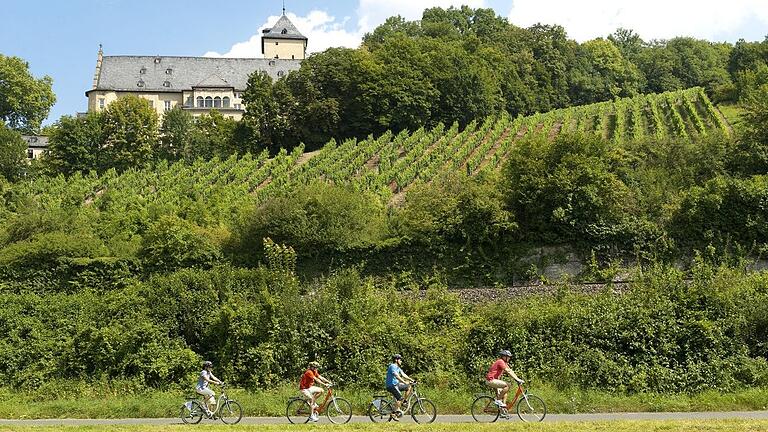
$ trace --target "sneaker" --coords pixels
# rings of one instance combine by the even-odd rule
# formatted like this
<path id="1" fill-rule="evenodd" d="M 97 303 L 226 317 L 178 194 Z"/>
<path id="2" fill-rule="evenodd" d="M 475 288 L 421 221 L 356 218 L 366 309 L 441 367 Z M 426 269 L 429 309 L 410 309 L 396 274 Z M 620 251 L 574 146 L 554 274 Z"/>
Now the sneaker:
<path id="1" fill-rule="evenodd" d="M 404 413 L 402 409 L 397 409 L 399 410 L 396 410 L 395 414 L 396 414 L 398 418 L 403 416 L 404 414 Z"/>
<path id="2" fill-rule="evenodd" d="M 390 418 L 392 421 L 399 422 L 399 419 L 396 413 L 392 413 L 390 416 Z"/>
<path id="3" fill-rule="evenodd" d="M 319 420 L 319 415 L 317 413 L 313 413 L 310 417 L 310 421 L 314 422 L 318 422 Z"/>
<path id="4" fill-rule="evenodd" d="M 213 416 L 213 412 L 210 410 L 206 409 L 206 416 L 210 418 L 211 417 Z"/>
<path id="5" fill-rule="evenodd" d="M 494 402 L 498 407 L 502 408 L 506 408 L 506 404 L 501 400 L 496 399 Z"/>

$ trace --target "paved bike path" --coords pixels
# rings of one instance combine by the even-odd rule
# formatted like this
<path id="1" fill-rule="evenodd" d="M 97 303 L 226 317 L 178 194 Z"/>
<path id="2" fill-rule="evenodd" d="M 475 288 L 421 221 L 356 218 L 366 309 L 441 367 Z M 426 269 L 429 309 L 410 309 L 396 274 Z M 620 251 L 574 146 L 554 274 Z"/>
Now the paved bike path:
<path id="1" fill-rule="evenodd" d="M 548 414 L 544 422 L 581 422 L 604 421 L 639 420 L 695 420 L 718 419 L 749 419 L 768 420 L 768 411 L 737 411 L 733 412 L 668 412 L 646 413 L 603 413 L 581 414 Z M 182 424 L 181 420 L 177 418 L 130 418 L 126 419 L 26 419 L 17 420 L 0 419 L 0 425 L 31 426 L 47 426 L 70 425 L 74 426 L 93 425 L 159 425 Z M 244 417 L 239 424 L 253 424 L 257 425 L 276 424 L 288 424 L 286 417 Z M 436 423 L 470 423 L 475 422 L 470 415 L 437 415 Z M 369 423 L 370 419 L 366 416 L 352 416 L 351 423 Z M 214 421 L 205 418 L 200 424 L 222 423 L 218 420 Z M 401 419 L 400 423 L 413 423 L 412 419 L 406 416 Z M 325 424 L 329 423 L 326 417 L 322 417 L 318 423 Z M 520 421 L 517 417 L 513 416 L 510 421 Z M 498 419 L 502 422 L 508 420 Z"/>

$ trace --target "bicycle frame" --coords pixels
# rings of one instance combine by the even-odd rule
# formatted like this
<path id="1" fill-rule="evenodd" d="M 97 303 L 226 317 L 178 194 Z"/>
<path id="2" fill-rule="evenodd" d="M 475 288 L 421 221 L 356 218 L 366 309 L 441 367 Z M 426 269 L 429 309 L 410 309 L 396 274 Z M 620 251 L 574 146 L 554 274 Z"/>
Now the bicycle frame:
<path id="1" fill-rule="evenodd" d="M 333 386 L 329 386 L 327 391 L 325 392 L 325 396 L 322 402 L 323 403 L 318 404 L 317 413 L 320 414 L 324 413 L 327 408 L 333 400 Z"/>

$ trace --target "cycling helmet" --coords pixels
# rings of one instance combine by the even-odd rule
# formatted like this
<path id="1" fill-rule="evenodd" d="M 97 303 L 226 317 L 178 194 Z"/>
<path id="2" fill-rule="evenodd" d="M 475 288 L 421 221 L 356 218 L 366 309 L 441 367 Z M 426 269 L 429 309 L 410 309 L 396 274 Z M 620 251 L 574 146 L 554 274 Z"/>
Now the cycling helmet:
<path id="1" fill-rule="evenodd" d="M 213 365 L 211 361 L 204 361 L 202 365 L 204 367 L 202 368 L 212 367 L 212 365 Z"/>
<path id="2" fill-rule="evenodd" d="M 400 354 L 396 354 L 392 356 L 392 360 L 394 363 L 394 361 L 402 359 L 402 356 Z"/>
<path id="3" fill-rule="evenodd" d="M 505 349 L 501 349 L 498 354 L 500 357 L 503 356 L 512 357 L 512 355 L 510 351 Z"/>
<path id="4" fill-rule="evenodd" d="M 315 361 L 311 361 L 309 364 L 309 367 L 312 368 L 319 368 L 320 366 L 319 362 Z"/>

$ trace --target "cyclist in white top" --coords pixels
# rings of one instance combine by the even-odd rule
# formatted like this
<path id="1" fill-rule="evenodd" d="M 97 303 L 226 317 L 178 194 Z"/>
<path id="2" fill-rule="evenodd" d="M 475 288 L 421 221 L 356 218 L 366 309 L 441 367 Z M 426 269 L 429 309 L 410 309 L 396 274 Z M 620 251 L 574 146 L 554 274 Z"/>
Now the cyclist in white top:
<path id="1" fill-rule="evenodd" d="M 206 361 L 202 363 L 203 369 L 200 374 L 195 390 L 199 394 L 203 396 L 203 403 L 204 403 L 207 415 L 210 416 L 215 409 L 216 400 L 215 399 L 215 392 L 209 388 L 209 383 L 212 383 L 220 385 L 224 383 L 212 374 L 212 361 Z"/>

